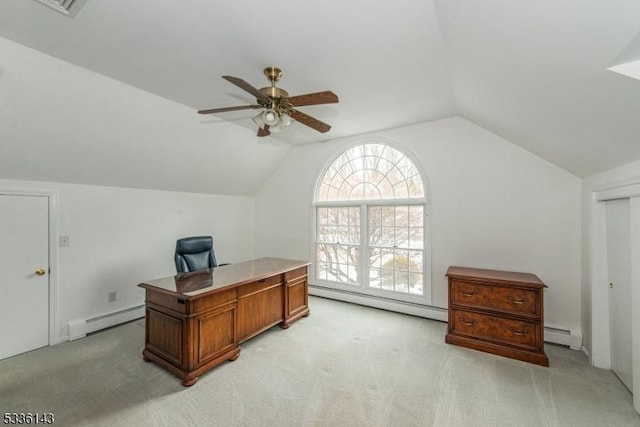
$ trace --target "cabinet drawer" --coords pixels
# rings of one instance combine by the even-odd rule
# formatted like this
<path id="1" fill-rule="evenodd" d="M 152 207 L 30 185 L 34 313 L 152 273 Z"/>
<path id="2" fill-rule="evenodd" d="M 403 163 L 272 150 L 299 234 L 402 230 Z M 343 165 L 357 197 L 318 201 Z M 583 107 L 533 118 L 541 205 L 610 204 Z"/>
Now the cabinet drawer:
<path id="1" fill-rule="evenodd" d="M 475 338 L 517 346 L 530 349 L 537 349 L 540 345 L 540 327 L 538 323 L 512 319 L 486 314 L 454 309 L 452 319 L 451 333 L 471 336 Z"/>
<path id="2" fill-rule="evenodd" d="M 507 287 L 495 285 L 486 285 L 480 283 L 452 280 L 450 297 L 453 304 L 508 312 L 517 314 L 540 315 L 538 311 L 538 292 L 532 290 L 513 287 Z"/>

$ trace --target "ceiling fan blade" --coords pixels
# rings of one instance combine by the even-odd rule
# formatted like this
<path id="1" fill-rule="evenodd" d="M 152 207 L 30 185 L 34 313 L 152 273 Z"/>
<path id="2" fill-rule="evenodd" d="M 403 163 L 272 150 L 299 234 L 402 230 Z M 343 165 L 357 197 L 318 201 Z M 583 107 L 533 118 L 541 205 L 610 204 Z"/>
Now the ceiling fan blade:
<path id="1" fill-rule="evenodd" d="M 257 136 L 260 137 L 262 137 L 270 135 L 271 133 L 269 130 L 269 125 L 265 125 L 264 128 L 258 128 Z"/>
<path id="2" fill-rule="evenodd" d="M 328 132 L 331 128 L 331 126 L 316 119 L 300 111 L 294 109 L 290 112 L 291 117 L 300 122 L 322 133 Z"/>
<path id="3" fill-rule="evenodd" d="M 256 88 L 244 80 L 242 79 L 230 76 L 222 76 L 222 78 L 228 81 L 244 90 L 249 93 L 253 95 L 258 99 L 264 99 L 268 100 L 268 98 L 264 95 Z"/>
<path id="4" fill-rule="evenodd" d="M 240 110 L 248 109 L 252 109 L 263 108 L 259 105 L 248 105 L 244 106 L 227 107 L 219 108 L 202 110 L 198 111 L 198 114 L 208 114 Z"/>
<path id="5" fill-rule="evenodd" d="M 324 92 L 319 92 L 300 95 L 287 98 L 290 104 L 296 107 L 301 106 L 322 104 L 335 103 L 339 102 L 337 95 L 330 91 L 322 91 Z"/>

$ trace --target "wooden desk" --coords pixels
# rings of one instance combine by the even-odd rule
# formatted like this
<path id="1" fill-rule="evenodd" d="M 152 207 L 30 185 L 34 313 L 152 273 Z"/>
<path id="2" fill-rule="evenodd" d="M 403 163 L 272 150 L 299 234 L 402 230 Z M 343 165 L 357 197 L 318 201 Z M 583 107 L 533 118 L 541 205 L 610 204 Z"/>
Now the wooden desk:
<path id="1" fill-rule="evenodd" d="M 143 357 L 145 361 L 152 361 L 181 378 L 184 386 L 193 385 L 203 373 L 227 360 L 236 360 L 240 353 L 239 344 L 278 324 L 285 329 L 296 319 L 309 315 L 307 269 L 309 262 L 274 258 L 261 258 L 255 260 L 208 269 L 145 282 L 138 285 L 146 290 L 145 331 L 145 346 Z"/>

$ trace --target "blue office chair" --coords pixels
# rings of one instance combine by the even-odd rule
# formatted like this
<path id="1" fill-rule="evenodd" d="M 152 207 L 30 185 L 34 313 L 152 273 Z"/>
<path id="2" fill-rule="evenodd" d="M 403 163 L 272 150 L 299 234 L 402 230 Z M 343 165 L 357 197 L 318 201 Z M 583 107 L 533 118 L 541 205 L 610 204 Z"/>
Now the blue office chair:
<path id="1" fill-rule="evenodd" d="M 212 236 L 201 236 L 197 237 L 190 237 L 177 240 L 175 254 L 174 258 L 177 272 L 182 273 L 206 269 L 218 266 L 213 248 L 212 240 Z"/>

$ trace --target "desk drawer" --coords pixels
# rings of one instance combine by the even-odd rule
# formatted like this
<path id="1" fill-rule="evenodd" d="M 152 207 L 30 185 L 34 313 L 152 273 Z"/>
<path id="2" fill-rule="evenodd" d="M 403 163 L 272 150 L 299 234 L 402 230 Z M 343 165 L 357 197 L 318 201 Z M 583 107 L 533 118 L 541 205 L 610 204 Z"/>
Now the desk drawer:
<path id="1" fill-rule="evenodd" d="M 307 278 L 307 266 L 305 266 L 285 273 L 285 279 L 287 282 L 296 281 L 296 282 Z"/>
<path id="2" fill-rule="evenodd" d="M 172 296 L 157 292 L 146 290 L 146 299 L 147 303 L 152 303 L 157 305 L 179 313 L 186 313 L 186 302 L 184 299 L 180 299 L 175 296 Z"/>
<path id="3" fill-rule="evenodd" d="M 238 288 L 238 298 L 240 298 L 259 292 L 263 291 L 277 285 L 281 285 L 283 283 L 283 279 L 282 275 L 278 275 L 270 277 L 255 282 L 249 283 Z"/>
<path id="4" fill-rule="evenodd" d="M 204 297 L 197 298 L 193 300 L 193 307 L 194 313 L 200 313 L 232 302 L 236 301 L 236 291 L 234 288 L 211 295 L 208 295 Z"/>
<path id="5" fill-rule="evenodd" d="M 515 314 L 540 315 L 538 311 L 538 293 L 532 290 L 494 285 L 486 285 L 480 283 L 452 280 L 451 296 L 451 304 L 509 312 Z"/>

